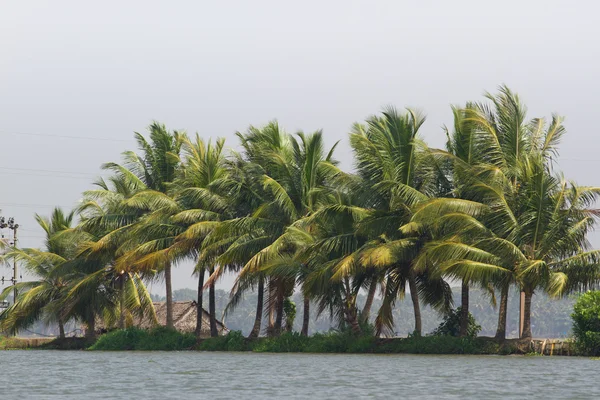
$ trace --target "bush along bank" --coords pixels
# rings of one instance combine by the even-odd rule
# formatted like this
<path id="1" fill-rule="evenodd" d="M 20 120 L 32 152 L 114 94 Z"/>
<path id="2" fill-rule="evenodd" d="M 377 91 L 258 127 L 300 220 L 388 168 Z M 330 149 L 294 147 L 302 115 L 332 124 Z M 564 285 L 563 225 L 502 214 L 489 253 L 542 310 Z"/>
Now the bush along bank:
<path id="1" fill-rule="evenodd" d="M 248 340 L 242 336 L 240 332 L 231 332 L 227 335 L 215 338 L 204 339 L 195 348 L 204 351 L 246 351 L 283 353 L 287 352 L 306 353 L 362 353 L 385 354 L 403 353 L 412 354 L 502 354 L 525 353 L 519 345 L 508 341 L 501 345 L 490 338 L 483 338 L 444 336 L 411 336 L 407 338 L 400 338 L 384 339 L 371 336 L 354 336 L 343 333 L 316 334 L 310 337 L 304 337 L 297 333 L 285 333 L 278 337 Z"/>
<path id="2" fill-rule="evenodd" d="M 120 330 L 115 330 L 100 336 L 96 342 L 87 349 L 92 350 L 145 350 L 149 351 L 156 350 L 170 351 L 177 350 L 190 350 L 196 344 L 196 339 L 194 335 L 190 333 L 182 333 L 175 330 L 164 327 L 158 327 L 150 330 L 146 330 L 137 328 L 131 328 Z"/>
<path id="3" fill-rule="evenodd" d="M 88 350 L 188 350 L 211 351 L 267 352 L 280 353 L 361 353 L 384 354 L 404 353 L 411 354 L 504 354 L 525 353 L 529 351 L 510 341 L 501 344 L 489 338 L 484 338 L 445 336 L 411 336 L 407 338 L 384 339 L 371 336 L 353 336 L 347 333 L 335 332 L 315 335 L 308 337 L 302 336 L 298 333 L 285 333 L 277 337 L 267 338 L 247 339 L 238 331 L 233 331 L 226 335 L 213 338 L 202 339 L 198 343 L 192 334 L 187 334 L 164 328 L 147 331 L 135 328 L 112 331 L 100 337 Z"/>
<path id="4" fill-rule="evenodd" d="M 583 355 L 594 356 L 600 356 L 600 291 L 589 291 L 579 297 L 575 305 L 571 317 L 573 321 L 573 329 L 575 350 Z"/>

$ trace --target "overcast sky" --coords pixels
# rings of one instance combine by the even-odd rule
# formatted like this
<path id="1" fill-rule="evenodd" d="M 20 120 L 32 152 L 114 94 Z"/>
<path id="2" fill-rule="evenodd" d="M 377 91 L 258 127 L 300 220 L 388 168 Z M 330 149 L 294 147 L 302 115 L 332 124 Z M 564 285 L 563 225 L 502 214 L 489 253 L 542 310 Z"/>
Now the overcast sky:
<path id="1" fill-rule="evenodd" d="M 157 1 L 140 0 L 68 1 L 0 0 L 0 207 L 2 215 L 15 217 L 20 224 L 21 247 L 41 246 L 43 234 L 33 219 L 33 213 L 48 214 L 54 205 L 71 208 L 99 173 L 102 162 L 119 161 L 121 151 L 134 148 L 133 131 L 142 131 L 154 119 L 172 128 L 227 138 L 229 147 L 236 147 L 233 132 L 277 118 L 288 131 L 323 129 L 328 142 L 343 141 L 336 154 L 346 168 L 352 168 L 347 136 L 351 123 L 362 120 L 387 105 L 418 107 L 429 116 L 422 130 L 431 146 L 444 146 L 443 124 L 451 124 L 450 105 L 481 99 L 484 91 L 493 91 L 504 82 L 520 94 L 530 109 L 529 117 L 548 116 L 554 111 L 566 116 L 567 135 L 562 142 L 560 164 L 566 176 L 582 184 L 600 184 L 597 123 L 600 61 L 598 7 L 594 1 L 353 1 L 349 0 Z M 187 264 L 175 271 L 174 288 L 195 287 Z M 593 235 L 593 245 L 600 248 L 600 236 Z M 9 268 L 0 267 L 0 274 L 11 275 Z M 227 279 L 221 285 L 228 288 L 232 279 Z M 163 292 L 155 283 L 152 292 Z"/>

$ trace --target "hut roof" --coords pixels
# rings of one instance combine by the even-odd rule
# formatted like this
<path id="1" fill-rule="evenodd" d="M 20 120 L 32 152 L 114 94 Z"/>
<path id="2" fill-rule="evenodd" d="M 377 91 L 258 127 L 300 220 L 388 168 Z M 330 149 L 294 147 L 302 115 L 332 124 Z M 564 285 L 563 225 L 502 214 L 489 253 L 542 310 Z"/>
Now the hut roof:
<path id="1" fill-rule="evenodd" d="M 184 301 L 180 302 L 173 302 L 173 317 L 174 327 L 181 332 L 194 332 L 196 327 L 197 317 L 197 303 L 194 301 Z M 166 324 L 166 302 L 154 302 L 153 305 L 154 305 L 157 318 L 160 325 L 165 326 Z M 210 314 L 203 308 L 202 319 L 202 336 L 210 336 Z M 220 334 L 226 334 L 228 330 L 221 321 L 217 320 L 217 328 Z M 139 327 L 149 328 L 153 326 L 152 321 L 148 318 L 146 318 Z"/>
<path id="2" fill-rule="evenodd" d="M 188 332 L 192 333 L 195 331 L 197 319 L 197 303 L 194 301 L 179 301 L 173 303 L 173 320 L 174 328 L 181 332 Z M 159 325 L 166 326 L 166 302 L 154 302 L 153 304 Z M 210 337 L 210 314 L 203 308 L 202 319 L 202 326 L 201 337 Z M 133 322 L 133 326 L 145 329 L 149 329 L 156 326 L 149 316 L 146 315 L 142 318 L 136 318 Z M 217 328 L 220 335 L 227 334 L 229 331 L 221 321 L 217 320 Z M 107 326 L 101 321 L 96 321 L 96 330 L 105 330 Z"/>

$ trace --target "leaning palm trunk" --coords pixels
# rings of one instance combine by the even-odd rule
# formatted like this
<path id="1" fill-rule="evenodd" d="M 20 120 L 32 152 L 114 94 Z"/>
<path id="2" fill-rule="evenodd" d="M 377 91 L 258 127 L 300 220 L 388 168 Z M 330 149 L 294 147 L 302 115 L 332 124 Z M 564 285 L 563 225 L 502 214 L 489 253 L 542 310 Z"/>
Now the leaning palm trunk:
<path id="1" fill-rule="evenodd" d="M 197 304 L 197 311 L 196 309 L 197 319 L 195 333 L 196 338 L 199 339 L 201 336 L 202 329 L 203 311 L 203 291 L 205 271 L 201 270 L 199 273 L 198 283 Z"/>
<path id="2" fill-rule="evenodd" d="M 303 312 L 303 323 L 301 333 L 302 336 L 308 336 L 309 323 L 310 319 L 310 301 L 309 297 L 305 295 L 304 297 Z"/>
<path id="3" fill-rule="evenodd" d="M 507 284 L 502 287 L 501 291 L 501 295 L 499 308 L 498 323 L 497 329 L 495 337 L 498 340 L 504 340 L 506 337 L 506 332 L 507 310 L 508 301 L 509 285 Z"/>
<path id="4" fill-rule="evenodd" d="M 264 277 L 261 275 L 259 278 L 257 298 L 256 314 L 253 328 L 248 337 L 251 338 L 255 338 L 259 337 L 262 320 L 263 307 L 264 287 Z"/>
<path id="5" fill-rule="evenodd" d="M 418 292 L 416 282 L 413 276 L 408 279 L 409 284 L 409 288 L 414 311 L 415 325 L 414 334 L 420 336 L 422 335 L 422 324 L 420 308 Z"/>
<path id="6" fill-rule="evenodd" d="M 209 286 L 209 303 L 210 325 L 211 337 L 218 337 L 218 331 L 216 321 L 216 310 L 215 287 L 214 279 Z M 211 269 L 210 272 L 211 276 L 214 271 L 214 269 Z"/>
<path id="7" fill-rule="evenodd" d="M 350 281 L 347 275 L 344 279 L 344 287 L 346 299 L 344 303 L 344 315 L 346 323 L 350 326 L 352 333 L 357 336 L 361 335 L 362 331 L 357 317 L 356 298 L 351 291 Z"/>
<path id="8" fill-rule="evenodd" d="M 174 325 L 173 320 L 173 309 L 172 288 L 171 265 L 168 261 L 165 265 L 165 275 L 166 297 L 166 326 L 172 329 Z"/>
<path id="9" fill-rule="evenodd" d="M 521 335 L 521 339 L 532 339 L 531 322 L 531 308 L 532 298 L 533 294 L 532 291 L 527 290 L 523 292 L 525 293 L 524 300 L 524 305 L 523 309 L 524 313 L 523 318 L 523 331 Z"/>
<path id="10" fill-rule="evenodd" d="M 460 319 L 459 336 L 463 337 L 467 335 L 469 320 L 469 286 L 467 281 L 464 278 L 462 282 L 461 295 L 461 306 Z"/>
<path id="11" fill-rule="evenodd" d="M 370 315 L 370 311 L 372 307 L 373 302 L 377 287 L 377 281 L 373 280 L 369 288 L 369 290 L 367 296 L 360 318 L 362 323 L 366 323 L 369 321 Z"/>

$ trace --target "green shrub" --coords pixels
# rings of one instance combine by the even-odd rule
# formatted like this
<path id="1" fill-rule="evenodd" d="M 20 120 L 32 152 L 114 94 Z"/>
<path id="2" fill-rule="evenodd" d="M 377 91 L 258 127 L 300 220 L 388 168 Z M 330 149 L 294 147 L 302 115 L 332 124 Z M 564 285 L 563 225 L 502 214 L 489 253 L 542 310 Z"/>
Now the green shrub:
<path id="1" fill-rule="evenodd" d="M 577 351 L 584 355 L 596 356 L 600 355 L 600 291 L 590 291 L 580 296 L 574 306 L 574 310 L 571 316 L 573 323 L 574 344 Z"/>
<path id="2" fill-rule="evenodd" d="M 191 348 L 195 342 L 195 336 L 192 334 L 179 332 L 173 329 L 164 327 L 158 327 L 150 330 L 146 330 L 138 328 L 131 328 L 113 331 L 101 336 L 93 345 L 89 347 L 89 350 L 182 350 Z"/>
<path id="3" fill-rule="evenodd" d="M 460 328 L 460 323 L 461 307 L 450 311 L 444 318 L 440 324 L 432 333 L 432 335 L 441 336 L 459 336 Z M 476 337 L 481 330 L 481 326 L 477 324 L 473 316 L 469 311 L 468 316 L 468 323 L 466 336 L 471 337 Z"/>
<path id="4" fill-rule="evenodd" d="M 321 353 L 359 353 L 372 352 L 376 344 L 376 338 L 372 336 L 352 336 L 346 332 L 335 332 L 324 333 L 318 333 L 311 337 L 305 337 L 296 332 L 288 332 L 284 333 L 278 337 L 268 338 L 262 338 L 255 341 L 252 350 L 256 352 L 273 352 L 277 353 L 290 352 Z"/>
<path id="5" fill-rule="evenodd" d="M 147 331 L 147 335 L 141 335 L 135 347 L 135 350 L 159 350 L 168 351 L 189 349 L 193 347 L 196 341 L 194 334 L 190 333 L 182 333 L 174 329 L 165 327 L 157 327 Z"/>
<path id="6" fill-rule="evenodd" d="M 242 334 L 241 331 L 230 331 L 227 335 L 208 338 L 201 341 L 197 348 L 198 350 L 205 351 L 246 351 L 250 350 L 247 340 Z"/>
<path id="7" fill-rule="evenodd" d="M 381 353 L 400 353 L 423 354 L 486 354 L 497 353 L 498 350 L 496 345 L 487 342 L 480 338 L 447 336 L 409 336 L 408 338 L 398 339 L 392 339 L 376 347 L 374 352 Z"/>
<path id="8" fill-rule="evenodd" d="M 377 341 L 376 337 L 372 336 L 359 336 L 361 337 L 356 337 L 351 340 L 348 345 L 347 350 L 348 353 L 370 353 L 374 352 L 375 346 L 377 345 Z"/>
<path id="9" fill-rule="evenodd" d="M 91 350 L 134 350 L 137 343 L 140 339 L 141 336 L 147 335 L 147 331 L 137 328 L 128 328 L 130 329 L 116 330 L 112 331 L 100 336 L 96 342 L 88 348 Z"/>
<path id="10" fill-rule="evenodd" d="M 305 337 L 296 332 L 286 332 L 277 337 L 269 338 L 264 338 L 256 342 L 252 350 L 258 352 L 274 352 L 278 353 L 289 352 L 304 352 L 308 344 L 312 338 Z"/>

